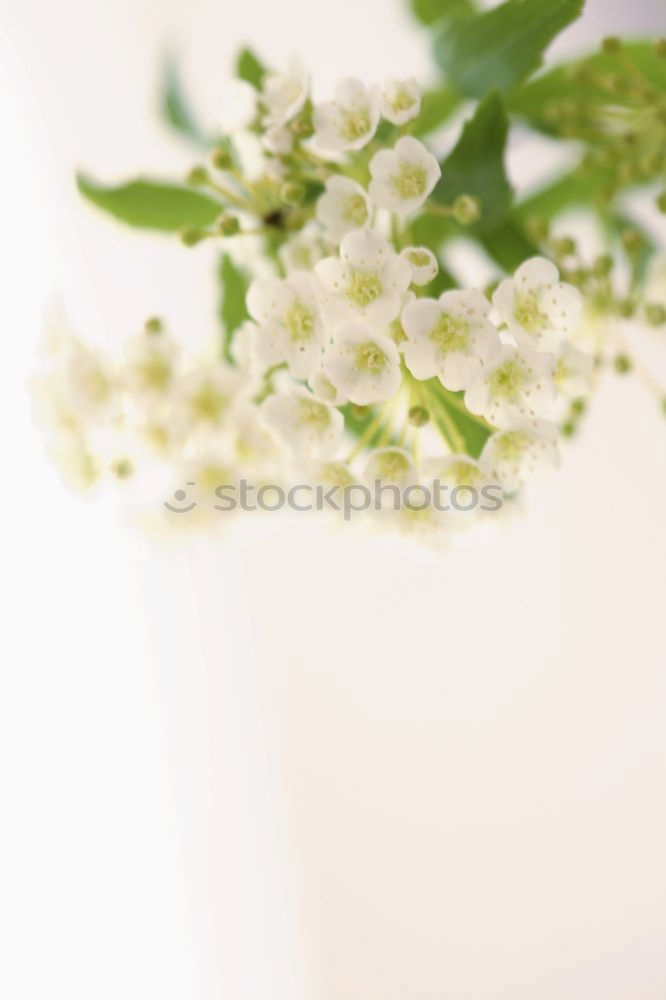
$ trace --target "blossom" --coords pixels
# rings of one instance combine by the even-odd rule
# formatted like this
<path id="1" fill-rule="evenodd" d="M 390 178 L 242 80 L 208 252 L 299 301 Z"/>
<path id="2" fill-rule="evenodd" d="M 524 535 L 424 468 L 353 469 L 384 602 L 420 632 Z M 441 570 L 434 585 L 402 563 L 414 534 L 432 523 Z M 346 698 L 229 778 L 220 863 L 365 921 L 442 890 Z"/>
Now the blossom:
<path id="1" fill-rule="evenodd" d="M 556 466 L 559 460 L 558 445 L 559 432 L 556 425 L 550 422 L 538 420 L 524 420 L 518 422 L 510 429 L 497 432 L 489 437 L 482 452 L 480 461 L 492 470 L 506 489 L 513 492 L 522 486 L 526 477 L 545 466 Z"/>
<path id="2" fill-rule="evenodd" d="M 589 390 L 591 376 L 594 362 L 592 356 L 580 350 L 569 342 L 564 342 L 558 354 L 555 375 L 555 381 L 558 391 L 568 399 L 574 399 L 586 395 Z"/>
<path id="3" fill-rule="evenodd" d="M 292 374 L 298 378 L 307 378 L 319 365 L 322 349 L 329 340 L 321 315 L 318 283 L 312 273 L 295 271 L 285 279 L 263 278 L 253 281 L 248 291 L 247 302 L 248 311 L 258 325 L 255 342 L 257 355 L 267 367 L 286 361 Z"/>
<path id="4" fill-rule="evenodd" d="M 317 201 L 316 216 L 332 242 L 338 244 L 350 230 L 362 228 L 370 221 L 370 203 L 366 191 L 354 181 L 341 175 L 335 175 L 326 181 L 325 191 Z"/>
<path id="5" fill-rule="evenodd" d="M 436 300 L 425 298 L 416 300 L 406 306 L 402 315 L 402 322 L 407 339 L 403 346 L 406 365 L 415 378 L 422 380 L 437 376 L 446 388 L 455 391 L 467 388 L 486 363 L 499 354 L 501 346 L 497 331 L 488 318 L 490 307 L 484 296 L 476 291 L 454 291 L 446 291 Z"/>
<path id="6" fill-rule="evenodd" d="M 256 116 L 258 95 L 254 87 L 246 81 L 239 79 L 235 79 L 228 82 L 223 92 L 219 120 L 223 134 L 229 134 L 245 130 L 252 124 Z"/>
<path id="7" fill-rule="evenodd" d="M 292 132 L 287 127 L 280 125 L 276 125 L 267 129 L 264 134 L 263 143 L 267 151 L 275 155 L 286 155 L 292 152 L 294 144 L 294 137 Z"/>
<path id="8" fill-rule="evenodd" d="M 337 329 L 333 344 L 325 351 L 323 363 L 324 371 L 335 388 L 344 394 L 353 404 L 362 405 L 387 400 L 395 395 L 400 385 L 401 379 L 399 354 L 394 342 L 385 336 L 376 333 L 362 323 L 354 322 Z"/>
<path id="9" fill-rule="evenodd" d="M 125 348 L 124 382 L 131 395 L 149 406 L 161 404 L 166 400 L 176 381 L 180 356 L 180 352 L 177 342 L 166 333 L 145 331 L 127 341 Z"/>
<path id="10" fill-rule="evenodd" d="M 402 295 L 408 288 L 411 275 L 410 265 L 398 256 L 387 242 L 377 232 L 366 230 L 353 230 L 345 236 L 340 247 L 340 257 L 325 258 L 316 265 L 315 270 L 326 291 L 325 309 L 332 323 L 360 317 L 374 325 L 388 324 L 398 315 Z"/>
<path id="11" fill-rule="evenodd" d="M 382 484 L 404 487 L 415 484 L 417 479 L 416 467 L 410 454 L 402 448 L 394 447 L 386 447 L 373 451 L 365 467 L 364 478 L 368 484 L 373 485 L 378 481 Z"/>
<path id="12" fill-rule="evenodd" d="M 450 454 L 452 455 L 439 456 L 428 459 L 422 463 L 422 473 L 424 478 L 431 482 L 438 481 L 443 485 L 454 487 L 469 487 L 478 490 L 492 483 L 492 472 L 482 460 L 476 460 L 465 454 Z"/>
<path id="13" fill-rule="evenodd" d="M 400 256 L 404 258 L 410 264 L 411 272 L 411 283 L 418 286 L 428 285 L 436 276 L 439 269 L 437 258 L 434 253 L 427 247 L 417 247 L 411 246 L 402 250 Z"/>
<path id="14" fill-rule="evenodd" d="M 267 73 L 263 79 L 261 99 L 265 112 L 263 119 L 263 124 L 268 127 L 281 126 L 288 122 L 301 111 L 308 97 L 310 85 L 309 76 L 299 61 L 293 60 L 286 73 L 274 72 Z"/>
<path id="15" fill-rule="evenodd" d="M 243 391 L 247 384 L 245 378 L 239 372 L 222 362 L 214 364 L 202 364 L 180 381 L 176 388 L 172 414 L 173 422 L 177 434 L 181 437 L 192 436 L 199 438 L 229 430 L 232 422 L 232 411 L 243 395 Z"/>
<path id="16" fill-rule="evenodd" d="M 314 395 L 325 402 L 329 403 L 336 406 L 341 406 L 348 402 L 348 397 L 338 388 L 332 383 L 325 369 L 321 368 L 310 377 L 309 382 L 310 387 Z"/>
<path id="17" fill-rule="evenodd" d="M 555 401 L 555 386 L 554 379 L 556 364 L 554 356 L 524 348 L 505 347 L 479 374 L 465 393 L 465 404 L 472 413 L 484 416 L 490 423 L 503 428 L 510 427 L 512 423 L 525 418 L 549 415 Z"/>
<path id="18" fill-rule="evenodd" d="M 374 155 L 370 163 L 371 181 L 369 187 L 369 195 L 375 205 L 401 215 L 412 214 L 422 206 L 441 176 L 441 170 L 436 159 L 418 139 L 406 136 L 398 140 L 393 150 L 381 150 Z"/>
<path id="19" fill-rule="evenodd" d="M 315 264 L 324 257 L 326 253 L 322 229 L 316 222 L 310 222 L 302 229 L 286 240 L 280 248 L 279 253 L 280 260 L 286 272 L 312 270 Z"/>
<path id="20" fill-rule="evenodd" d="M 318 144 L 323 150 L 338 151 L 358 150 L 367 144 L 375 133 L 381 114 L 382 97 L 380 88 L 376 86 L 366 87 L 361 81 L 351 78 L 345 78 L 336 87 L 332 101 L 316 105 L 313 112 L 313 123 Z"/>
<path id="21" fill-rule="evenodd" d="M 334 454 L 340 443 L 344 425 L 343 415 L 332 406 L 317 399 L 306 389 L 298 387 L 290 390 L 276 393 L 268 397 L 261 405 L 261 413 L 267 424 L 282 441 L 298 456 L 308 456 L 314 458 L 325 458 Z"/>
<path id="22" fill-rule="evenodd" d="M 502 281 L 493 295 L 493 303 L 519 345 L 550 351 L 573 333 L 580 321 L 583 303 L 581 294 L 574 286 L 559 281 L 559 269 L 551 262 L 539 256 L 527 260 L 517 270 L 513 278 Z"/>
<path id="23" fill-rule="evenodd" d="M 415 79 L 411 77 L 403 80 L 392 79 L 386 81 L 383 91 L 383 116 L 393 124 L 403 125 L 419 115 L 421 108 L 421 95 L 419 87 Z"/>

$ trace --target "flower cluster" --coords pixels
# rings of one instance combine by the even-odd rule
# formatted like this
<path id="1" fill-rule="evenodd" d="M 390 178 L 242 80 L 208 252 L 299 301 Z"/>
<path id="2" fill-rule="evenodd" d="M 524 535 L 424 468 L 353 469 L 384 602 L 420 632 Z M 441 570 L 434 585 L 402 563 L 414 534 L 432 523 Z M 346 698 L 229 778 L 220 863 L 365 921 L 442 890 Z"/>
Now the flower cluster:
<path id="1" fill-rule="evenodd" d="M 84 484 L 109 471 L 116 479 L 130 480 L 148 453 L 171 472 L 171 480 L 213 488 L 245 478 L 261 482 L 318 482 L 342 489 L 361 482 L 476 487 L 496 482 L 512 497 L 536 466 L 556 463 L 559 426 L 569 401 L 586 396 L 593 359 L 576 345 L 584 299 L 576 288 L 561 280 L 556 265 L 541 257 L 530 258 L 489 293 L 454 288 L 440 264 L 437 248 L 413 240 L 413 219 L 431 212 L 469 225 L 479 218 L 479 201 L 465 193 L 447 205 L 439 195 L 440 164 L 424 143 L 411 133 L 421 110 L 421 94 L 414 79 L 388 81 L 382 88 L 346 78 L 327 101 L 313 103 L 308 75 L 296 64 L 283 73 L 266 72 L 259 88 L 238 79 L 230 87 L 224 103 L 225 139 L 188 178 L 220 199 L 220 218 L 210 229 L 188 229 L 182 237 L 189 246 L 215 238 L 247 277 L 246 320 L 228 333 L 227 360 L 189 361 L 157 320 L 127 343 L 124 357 L 113 362 L 73 339 L 61 337 L 37 392 L 56 448 Z M 389 512 L 389 519 L 444 530 L 461 519 L 431 510 Z M 99 457 L 115 434 L 111 461 Z M 119 441 L 130 443 L 127 455 L 115 452 Z"/>

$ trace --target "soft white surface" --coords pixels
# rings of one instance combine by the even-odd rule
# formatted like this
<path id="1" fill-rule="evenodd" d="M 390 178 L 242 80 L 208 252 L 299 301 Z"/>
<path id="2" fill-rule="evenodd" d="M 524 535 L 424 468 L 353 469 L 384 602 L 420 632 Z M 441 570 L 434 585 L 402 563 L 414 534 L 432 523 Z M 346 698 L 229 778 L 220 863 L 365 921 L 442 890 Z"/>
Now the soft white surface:
<path id="1" fill-rule="evenodd" d="M 323 93 L 340 74 L 405 76 L 424 65 L 428 46 L 389 0 L 265 3 L 45 0 L 2 0 L 0 79 L 3 212 L 3 561 L 7 618 L 2 634 L 0 733 L 3 820 L 0 829 L 0 994 L 14 1000 L 210 1000 L 226 994 L 245 1000 L 396 1000 L 408 997 L 459 1000 L 661 1000 L 666 992 L 666 893 L 664 564 L 665 427 L 634 383 L 609 382 L 561 473 L 535 490 L 525 515 L 495 541 L 454 551 L 437 563 L 395 549 L 295 530 L 242 547 L 157 553 L 119 528 L 111 512 L 66 495 L 40 451 L 23 388 L 37 334 L 42 300 L 57 283 L 90 336 L 113 341 L 159 310 L 195 345 L 210 337 L 213 293 L 200 250 L 192 253 L 159 238 L 131 236 L 77 203 L 70 179 L 74 163 L 110 178 L 152 165 L 157 173 L 186 168 L 190 156 L 153 121 L 157 53 L 166 38 L 178 38 L 193 93 L 211 122 L 235 43 L 245 39 L 280 59 L 302 50 Z M 621 7 L 596 0 L 586 20 L 569 32 L 569 46 L 626 26 L 666 28 L 661 0 Z M 222 994 L 208 943 L 232 915 L 218 953 L 235 937 L 250 943 L 222 962 L 227 981 Z M 209 760 L 217 761 L 219 795 L 206 816 Z M 201 907 L 211 857 L 212 915 Z M 220 904 L 219 882 L 230 885 L 231 911 Z M 253 632 L 253 669 L 244 661 Z"/>

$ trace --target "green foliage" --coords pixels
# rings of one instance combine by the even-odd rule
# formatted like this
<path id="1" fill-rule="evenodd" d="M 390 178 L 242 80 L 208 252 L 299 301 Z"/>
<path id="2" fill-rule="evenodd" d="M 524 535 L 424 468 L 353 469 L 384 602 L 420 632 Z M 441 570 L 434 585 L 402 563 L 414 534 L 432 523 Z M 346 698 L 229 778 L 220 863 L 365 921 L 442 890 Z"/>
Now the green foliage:
<path id="1" fill-rule="evenodd" d="M 478 458 L 491 432 L 483 419 L 472 414 L 465 408 L 463 392 L 454 392 L 444 389 L 438 379 L 431 379 L 421 384 L 426 406 L 430 411 L 433 420 L 453 448 L 457 448 L 456 434 L 460 437 L 466 452 L 474 458 Z"/>
<path id="2" fill-rule="evenodd" d="M 211 225 L 221 212 L 222 206 L 217 200 L 199 191 L 178 185 L 140 178 L 117 186 L 104 186 L 84 174 L 77 174 L 78 189 L 84 197 L 120 221 L 135 227 L 170 232 L 174 232 L 186 227 L 199 227 Z"/>
<path id="3" fill-rule="evenodd" d="M 493 231 L 505 217 L 512 201 L 512 190 L 507 177 L 504 165 L 504 157 L 508 128 L 508 122 L 502 99 L 499 94 L 492 94 L 479 104 L 473 117 L 467 121 L 457 145 L 441 164 L 442 176 L 433 194 L 433 200 L 451 206 L 457 197 L 466 194 L 478 198 L 481 206 L 481 217 L 478 223 L 469 229 L 481 233 Z"/>
<path id="4" fill-rule="evenodd" d="M 253 85 L 255 88 L 260 89 L 263 78 L 267 71 L 265 66 L 262 62 L 250 48 L 246 47 L 241 50 L 237 57 L 235 71 L 237 77 Z"/>
<path id="5" fill-rule="evenodd" d="M 557 34 L 579 16 L 583 8 L 584 0 L 508 0 L 497 7 L 483 13 L 456 18 L 445 25 L 435 41 L 436 58 L 448 78 L 468 97 L 482 97 L 494 89 L 508 91 L 532 74 L 541 64 L 544 51 Z"/>
<path id="6" fill-rule="evenodd" d="M 445 19 L 449 19 L 456 16 L 467 16 L 475 12 L 475 6 L 472 0 L 410 0 L 410 7 L 415 17 L 422 23 L 427 26 L 433 25 Z"/>
<path id="7" fill-rule="evenodd" d="M 172 128 L 181 135 L 198 146 L 205 148 L 210 144 L 203 134 L 190 110 L 189 106 L 184 94 L 174 54 L 168 54 L 164 60 L 161 95 L 161 112 L 163 117 Z"/>
<path id="8" fill-rule="evenodd" d="M 219 315 L 223 328 L 223 341 L 222 354 L 227 361 L 231 360 L 230 348 L 234 333 L 243 322 L 249 318 L 245 301 L 247 290 L 249 286 L 249 278 L 246 272 L 237 267 L 229 255 L 224 253 L 220 260 L 218 273 L 221 290 L 221 298 L 219 310 Z"/>
<path id="9" fill-rule="evenodd" d="M 459 106 L 461 101 L 460 94 L 453 88 L 446 85 L 423 92 L 421 111 L 418 117 L 414 121 L 410 130 L 413 135 L 421 137 L 433 132 L 443 124 Z"/>

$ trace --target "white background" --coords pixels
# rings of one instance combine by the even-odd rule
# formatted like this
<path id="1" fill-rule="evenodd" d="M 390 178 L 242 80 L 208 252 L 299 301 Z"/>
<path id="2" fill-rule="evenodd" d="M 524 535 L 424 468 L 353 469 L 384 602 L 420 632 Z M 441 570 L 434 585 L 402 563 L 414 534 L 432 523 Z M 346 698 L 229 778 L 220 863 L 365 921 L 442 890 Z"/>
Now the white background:
<path id="1" fill-rule="evenodd" d="M 204 251 L 189 254 L 171 242 L 127 233 L 78 203 L 70 177 L 78 164 L 111 179 L 144 167 L 158 174 L 186 169 L 190 154 L 162 131 L 154 116 L 158 53 L 177 38 L 191 92 L 210 123 L 236 46 L 246 39 L 277 62 L 298 50 L 311 63 L 320 94 L 340 75 L 425 75 L 427 42 L 390 0 L 160 3 L 2 0 L 0 83 L 2 226 L 3 579 L 5 584 L 0 715 L 1 824 L 0 829 L 0 994 L 14 1000 L 211 1000 L 220 996 L 321 1000 L 501 1000 L 662 1000 L 666 992 L 665 628 L 664 619 L 666 428 L 652 402 L 632 381 L 609 380 L 559 475 L 536 488 L 524 515 L 499 537 L 429 561 L 399 549 L 297 528 L 261 542 L 158 548 L 119 526 L 110 506 L 89 505 L 65 493 L 43 456 L 24 391 L 45 298 L 58 286 L 86 335 L 111 343 L 157 310 L 168 315 L 177 333 L 195 346 L 210 337 L 213 294 Z M 621 8 L 590 0 L 586 17 L 557 44 L 570 49 L 612 30 L 666 29 L 661 0 Z M 665 342 L 653 356 L 665 372 Z"/>

